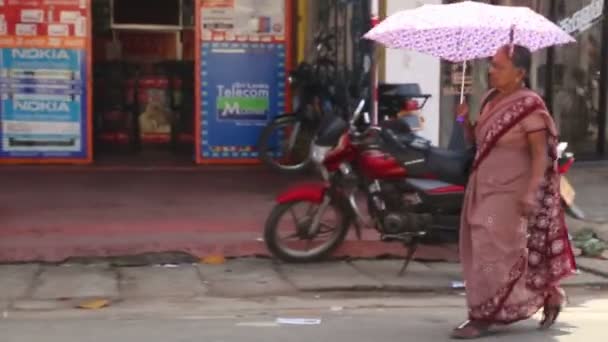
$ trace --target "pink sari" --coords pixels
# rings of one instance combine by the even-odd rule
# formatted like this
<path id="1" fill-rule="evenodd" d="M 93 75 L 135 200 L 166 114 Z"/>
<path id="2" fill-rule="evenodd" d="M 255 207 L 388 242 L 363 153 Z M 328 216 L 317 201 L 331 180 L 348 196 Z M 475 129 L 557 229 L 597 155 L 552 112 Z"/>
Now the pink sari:
<path id="1" fill-rule="evenodd" d="M 576 268 L 561 205 L 556 150 L 558 140 L 555 125 L 541 98 L 530 90 L 521 90 L 498 102 L 491 108 L 485 108 L 476 125 L 475 134 L 478 149 L 467 189 L 461 222 L 460 252 L 466 284 L 469 319 L 487 322 L 493 324 L 507 324 L 529 318 L 541 309 L 548 298 L 559 290 L 559 283 L 563 278 L 572 274 Z M 548 149 L 551 162 L 538 195 L 540 210 L 532 217 L 523 217 L 517 204 L 527 189 L 531 174 L 532 161 L 526 134 L 545 129 L 548 133 Z"/>

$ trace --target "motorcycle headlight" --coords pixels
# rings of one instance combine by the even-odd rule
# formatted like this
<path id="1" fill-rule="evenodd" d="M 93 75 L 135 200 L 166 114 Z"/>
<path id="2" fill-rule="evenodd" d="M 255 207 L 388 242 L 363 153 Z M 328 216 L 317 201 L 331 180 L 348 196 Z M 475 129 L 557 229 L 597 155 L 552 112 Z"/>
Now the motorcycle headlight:
<path id="1" fill-rule="evenodd" d="M 312 154 L 311 158 L 315 164 L 319 165 L 323 163 L 327 154 L 331 151 L 331 147 L 313 145 L 312 150 Z"/>

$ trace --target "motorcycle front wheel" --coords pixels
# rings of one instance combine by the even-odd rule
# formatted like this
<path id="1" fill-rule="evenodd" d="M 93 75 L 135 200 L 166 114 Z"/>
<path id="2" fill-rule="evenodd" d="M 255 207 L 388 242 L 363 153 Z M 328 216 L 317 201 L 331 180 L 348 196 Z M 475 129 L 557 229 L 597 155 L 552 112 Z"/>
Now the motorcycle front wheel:
<path id="1" fill-rule="evenodd" d="M 308 126 L 304 120 L 294 114 L 289 116 L 285 116 L 272 122 L 263 129 L 258 142 L 258 147 L 259 159 L 265 164 L 276 170 L 283 172 L 297 172 L 305 169 L 311 164 L 310 151 L 314 132 Z"/>
<path id="2" fill-rule="evenodd" d="M 297 263 L 318 262 L 323 260 L 333 253 L 346 237 L 350 223 L 345 211 L 340 206 L 333 203 L 326 205 L 303 201 L 295 201 L 276 205 L 268 217 L 265 227 L 264 240 L 268 250 L 277 258 L 288 263 Z M 283 228 L 289 233 L 283 239 L 280 235 Z M 317 230 L 313 226 L 316 217 L 318 221 Z M 313 242 L 319 237 L 320 242 Z"/>

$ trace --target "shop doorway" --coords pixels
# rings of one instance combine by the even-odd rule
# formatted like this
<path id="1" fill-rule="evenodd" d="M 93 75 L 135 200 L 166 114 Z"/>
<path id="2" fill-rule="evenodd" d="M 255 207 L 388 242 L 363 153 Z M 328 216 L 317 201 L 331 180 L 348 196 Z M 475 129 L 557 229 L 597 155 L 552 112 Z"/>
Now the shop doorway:
<path id="1" fill-rule="evenodd" d="M 193 163 L 195 146 L 194 51 L 194 0 L 93 0 L 93 114 L 93 128 L 94 158 L 97 163 L 138 164 L 151 164 L 156 165 Z"/>

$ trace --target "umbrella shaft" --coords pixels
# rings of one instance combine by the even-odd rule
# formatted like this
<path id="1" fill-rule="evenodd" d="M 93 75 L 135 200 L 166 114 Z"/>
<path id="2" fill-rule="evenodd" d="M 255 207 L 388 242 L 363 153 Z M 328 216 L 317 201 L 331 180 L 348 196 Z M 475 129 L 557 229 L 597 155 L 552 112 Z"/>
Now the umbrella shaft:
<path id="1" fill-rule="evenodd" d="M 466 74 L 467 62 L 465 61 L 463 62 L 462 73 L 461 85 L 460 98 L 460 104 L 464 103 L 464 94 L 465 80 Z"/>

